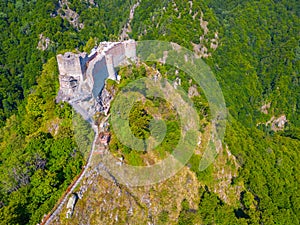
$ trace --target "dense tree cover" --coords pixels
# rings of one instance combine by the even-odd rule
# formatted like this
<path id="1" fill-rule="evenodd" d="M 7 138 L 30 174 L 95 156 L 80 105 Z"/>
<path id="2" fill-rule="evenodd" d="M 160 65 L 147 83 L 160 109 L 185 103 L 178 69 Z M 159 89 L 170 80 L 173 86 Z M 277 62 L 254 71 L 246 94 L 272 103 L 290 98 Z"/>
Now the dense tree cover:
<path id="1" fill-rule="evenodd" d="M 198 13 L 196 20 L 191 17 L 196 12 L 202 10 L 204 20 L 208 21 L 208 29 L 213 32 L 218 31 L 220 45 L 217 50 L 209 49 L 212 53 L 212 57 L 204 59 L 212 68 L 222 88 L 230 115 L 230 120 L 227 127 L 225 142 L 236 157 L 241 166 L 238 177 L 232 180 L 233 184 L 243 182 L 247 191 L 242 193 L 240 198 L 242 207 L 228 208 L 224 202 L 218 200 L 210 193 L 204 194 L 201 201 L 205 202 L 204 198 L 212 198 L 196 212 L 184 207 L 179 219 L 179 224 L 194 224 L 199 213 L 203 224 L 297 224 L 299 216 L 299 186 L 299 167 L 297 163 L 299 152 L 299 116 L 300 112 L 299 63 L 299 3 L 295 1 L 228 1 L 210 0 L 199 2 L 193 1 L 193 6 L 187 1 L 154 1 L 143 1 L 137 10 L 133 25 L 132 37 L 142 39 L 158 39 L 176 42 L 192 50 L 191 42 L 196 43 L 203 32 L 199 26 Z M 278 116 L 284 114 L 289 118 L 285 130 L 277 133 L 265 127 L 256 127 L 257 123 L 267 121 L 273 116 Z M 200 157 L 194 155 L 190 161 L 191 169 L 195 171 L 200 181 L 209 183 L 211 179 L 211 173 L 210 166 L 205 172 L 199 172 L 197 167 Z M 267 116 L 260 111 L 261 106 L 268 102 L 272 103 Z M 226 211 L 219 214 L 219 208 Z"/>
<path id="2" fill-rule="evenodd" d="M 156 39 L 176 42 L 192 50 L 192 43 L 198 44 L 201 36 L 204 32 L 199 21 L 202 11 L 204 20 L 208 21 L 207 45 L 212 57 L 205 59 L 215 74 L 222 88 L 230 115 L 224 143 L 236 157 L 240 166 L 239 175 L 232 180 L 232 184 L 243 184 L 245 190 L 241 193 L 239 205 L 229 205 L 224 202 L 206 186 L 199 190 L 201 198 L 198 209 L 191 209 L 184 200 L 178 223 L 185 224 L 201 223 L 206 224 L 298 224 L 300 216 L 299 187 L 300 112 L 299 67 L 300 60 L 299 33 L 299 4 L 297 0 L 272 1 L 268 0 L 257 1 L 251 0 L 216 0 L 194 1 L 192 5 L 187 1 L 171 1 L 143 0 L 136 10 L 132 25 L 131 37 L 138 39 Z M 0 128 L 0 169 L 1 173 L 0 192 L 0 216 L 2 224 L 36 224 L 52 207 L 70 182 L 79 171 L 84 162 L 84 152 L 79 151 L 71 126 L 71 106 L 55 104 L 54 99 L 57 89 L 57 70 L 55 60 L 50 58 L 63 51 L 76 49 L 83 50 L 91 49 L 95 40 L 116 40 L 121 28 L 125 23 L 133 1 L 106 1 L 95 0 L 97 7 L 85 1 L 70 0 L 68 7 L 80 14 L 79 22 L 84 22 L 84 28 L 78 31 L 67 20 L 55 15 L 58 6 L 55 0 L 43 0 L 5 0 L 0 2 Z M 143 165 L 143 153 L 137 152 L 123 146 L 112 136 L 111 151 L 122 153 L 129 164 Z M 169 134 L 157 151 L 162 159 L 175 143 L 179 127 L 174 116 L 169 122 Z M 283 131 L 275 132 L 263 126 L 257 128 L 257 124 L 284 113 L 288 120 L 288 124 Z M 212 167 L 201 173 L 198 169 L 200 156 L 194 155 L 188 164 L 202 183 L 211 183 Z M 132 80 L 145 76 L 145 70 L 134 68 L 129 72 L 120 71 L 124 79 L 119 86 L 120 89 Z M 208 105 L 205 99 L 193 99 L 200 116 L 209 117 Z M 40 34 L 50 38 L 51 42 L 47 50 L 43 51 L 37 49 Z M 138 110 L 132 110 L 132 118 L 136 117 L 149 119 L 146 106 L 137 106 Z M 143 127 L 136 126 L 136 136 L 147 137 L 148 122 L 142 121 Z M 214 37 L 215 32 L 218 32 L 220 46 L 215 50 L 210 48 L 210 39 Z M 78 125 L 85 128 L 80 140 L 89 140 L 91 137 L 84 122 L 79 120 Z M 268 116 L 262 113 L 259 107 L 268 102 L 272 103 Z M 169 79 L 174 79 L 172 68 L 160 68 L 156 65 L 161 70 L 168 73 Z M 168 224 L 167 212 L 162 212 L 160 216 L 161 222 Z M 189 85 L 181 74 L 183 89 Z M 156 106 L 164 107 L 164 102 L 159 100 Z M 89 145 L 83 142 L 83 149 Z"/>
<path id="3" fill-rule="evenodd" d="M 219 24 L 211 10 L 207 6 L 204 1 L 193 1 L 192 4 L 188 1 L 170 1 L 166 0 L 162 1 L 154 0 L 156 1 L 146 1 L 142 2 L 135 12 L 135 16 L 132 22 L 133 31 L 130 35 L 135 39 L 147 40 L 150 39 L 169 41 L 177 43 L 187 48 L 192 50 L 191 42 L 198 44 L 200 43 L 200 37 L 204 34 L 204 30 L 200 25 L 200 19 L 203 15 L 203 19 L 209 21 L 208 27 L 211 31 L 205 36 L 210 38 L 214 37 L 214 33 Z M 206 44 L 210 42 L 205 40 L 204 40 Z M 201 15 L 201 10 L 205 14 Z"/>
<path id="4" fill-rule="evenodd" d="M 204 20 L 208 21 L 208 26 L 209 31 L 206 38 L 211 38 L 217 30 L 221 45 L 217 50 L 209 49 L 214 55 L 206 61 L 215 73 L 222 87 L 230 113 L 248 126 L 255 126 L 258 121 L 267 119 L 260 111 L 260 107 L 267 102 L 271 102 L 271 112 L 277 115 L 284 113 L 293 124 L 294 130 L 299 124 L 299 26 L 298 4 L 294 1 L 275 2 L 267 0 L 262 1 L 227 1 L 209 0 L 211 1 L 194 1 L 191 8 L 189 1 L 176 1 L 172 3 L 168 1 L 157 1 L 155 5 L 152 1 L 143 1 L 137 10 L 133 23 L 132 37 L 144 40 L 153 39 L 172 41 L 192 49 L 191 41 L 196 44 L 203 32 L 202 28 L 198 25 L 202 10 Z"/>
<path id="5" fill-rule="evenodd" d="M 275 115 L 286 114 L 288 118 L 295 127 L 299 126 L 299 62 L 297 50 L 299 47 L 299 16 L 296 15 L 296 2 L 289 1 L 289 9 L 286 8 L 285 3 L 268 1 L 262 1 L 253 3 L 252 1 L 243 1 L 232 9 L 232 13 L 226 13 L 221 9 L 224 13 L 216 14 L 221 18 L 222 24 L 227 28 L 224 32 L 224 47 L 218 49 L 215 55 L 215 61 L 221 69 L 227 71 L 216 73 L 221 75 L 221 80 L 233 79 L 233 75 L 237 79 L 235 84 L 241 87 L 231 87 L 231 92 L 243 88 L 243 106 L 233 112 L 241 120 L 246 123 L 246 119 L 255 123 L 261 119 L 259 115 L 258 109 L 265 102 L 271 102 L 271 110 Z M 224 61 L 221 57 L 226 54 L 230 54 L 232 60 Z M 239 62 L 240 66 L 234 68 L 234 64 Z M 238 105 L 238 102 L 232 102 L 231 105 Z"/>
<path id="6" fill-rule="evenodd" d="M 73 179 L 81 170 L 84 163 L 84 149 L 78 147 L 73 136 L 73 114 L 69 105 L 65 104 L 55 104 L 55 98 L 58 88 L 58 75 L 56 59 L 52 58 L 43 66 L 43 70 L 37 81 L 37 86 L 33 87 L 31 92 L 19 108 L 18 114 L 12 116 L 6 121 L 6 125 L 0 129 L 0 168 L 1 174 L 0 191 L 0 199 L 1 205 L 0 212 L 1 224 L 35 224 L 39 222 L 44 214 L 48 213 Z M 83 119 L 76 119 L 78 126 L 84 127 Z M 83 132 L 88 129 L 82 129 Z M 86 136 L 86 133 L 80 136 Z"/>
<path id="7" fill-rule="evenodd" d="M 54 99 L 58 89 L 57 68 L 54 56 L 59 52 L 76 49 L 87 50 L 93 47 L 93 40 L 112 40 L 116 38 L 121 26 L 125 23 L 129 10 L 130 1 L 94 1 L 98 6 L 97 8 L 86 1 L 69 1 L 68 7 L 80 14 L 80 22 L 84 22 L 84 28 L 80 30 L 75 29 L 68 21 L 57 15 L 58 1 L 46 1 L 38 0 L 24 1 L 7 0 L 0 3 L 0 94 L 0 127 L 4 127 L 0 130 L 0 167 L 1 173 L 0 212 L 1 224 L 35 224 L 39 222 L 44 214 L 48 213 L 66 188 L 81 168 L 87 155 L 86 149 L 92 136 L 85 122 L 80 118 L 76 118 L 76 124 L 72 124 L 73 115 L 69 105 L 56 105 Z M 44 52 L 37 48 L 40 34 L 51 39 L 48 47 Z M 72 129 L 73 125 L 85 129 L 76 129 L 83 132 L 73 133 Z M 41 77 L 42 64 L 51 59 L 44 67 Z"/>
<path id="8" fill-rule="evenodd" d="M 178 221 L 178 225 L 193 224 L 248 224 L 244 218 L 238 219 L 235 215 L 234 211 L 234 207 L 225 204 L 219 199 L 217 195 L 207 190 L 207 186 L 206 188 L 201 187 L 199 190 L 201 197 L 201 199 L 198 206 L 200 210 L 190 209 L 189 204 L 185 199 L 182 203 L 182 209 L 180 213 Z"/>
<path id="9" fill-rule="evenodd" d="M 142 102 L 140 101 L 134 104 L 131 110 L 129 117 L 129 125 L 131 128 L 134 135 L 135 136 L 141 139 L 145 139 L 149 138 L 150 134 L 150 122 L 152 118 L 144 108 Z"/>
<path id="10" fill-rule="evenodd" d="M 145 96 L 144 101 L 138 101 L 135 103 L 130 111 L 129 118 L 129 124 L 131 131 L 134 135 L 136 137 L 142 140 L 148 139 L 151 135 L 157 141 L 161 143 L 153 149 L 154 153 L 158 158 L 162 159 L 166 156 L 166 152 L 171 153 L 174 149 L 179 141 L 180 133 L 180 122 L 177 114 L 172 105 L 163 98 L 152 96 Z M 120 142 L 116 137 L 113 128 L 112 131 L 112 139 L 110 143 L 110 150 L 117 155 L 122 155 L 127 163 L 133 165 L 146 165 L 147 163 L 142 159 L 148 158 L 146 149 L 142 152 L 133 150 Z M 140 66 L 122 67 L 119 72 L 122 78 L 120 84 L 114 84 L 114 89 L 119 90 L 125 87 L 129 83 L 139 78 L 145 77 L 150 75 L 146 71 L 149 66 L 139 65 Z M 161 119 L 165 124 L 166 133 L 162 141 L 160 139 L 164 129 L 163 125 L 156 127 L 161 127 L 161 129 L 155 128 L 150 134 L 151 124 L 154 120 L 154 115 L 156 119 Z M 138 91 L 144 92 L 144 88 L 139 89 L 135 90 Z M 161 70 L 166 70 L 162 65 Z M 158 64 L 155 68 L 159 69 Z M 163 77 L 167 77 L 165 73 Z"/>
<path id="11" fill-rule="evenodd" d="M 249 202 L 247 203 L 247 197 L 241 195 L 244 211 L 250 217 L 249 221 L 255 221 L 260 223 L 271 224 L 281 223 L 286 224 L 295 224 L 299 223 L 299 189 L 299 170 L 300 168 L 298 162 L 300 145 L 299 141 L 287 137 L 283 137 L 277 134 L 270 135 L 253 128 L 244 129 L 237 121 L 231 121 L 231 125 L 227 130 L 228 134 L 225 141 L 231 147 L 233 154 L 235 154 L 242 168 L 239 177 L 233 182 L 238 182 L 238 180 L 243 180 L 247 189 L 254 197 L 254 208 L 249 207 Z"/>

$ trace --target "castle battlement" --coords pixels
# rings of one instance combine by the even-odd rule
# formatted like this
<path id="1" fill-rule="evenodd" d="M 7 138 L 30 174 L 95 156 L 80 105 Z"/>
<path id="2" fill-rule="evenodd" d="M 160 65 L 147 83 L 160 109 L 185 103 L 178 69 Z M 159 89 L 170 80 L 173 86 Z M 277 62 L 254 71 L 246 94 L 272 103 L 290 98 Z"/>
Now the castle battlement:
<path id="1" fill-rule="evenodd" d="M 128 64 L 129 61 L 136 61 L 136 42 L 133 40 L 129 40 L 122 42 L 101 42 L 98 47 L 93 49 L 89 55 L 85 52 L 77 54 L 69 52 L 57 55 L 57 59 L 59 71 L 59 75 L 60 89 L 57 101 L 66 101 L 70 102 L 75 99 L 80 99 L 80 96 L 84 96 L 91 95 L 93 101 L 96 101 L 102 90 L 105 84 L 105 80 L 108 79 L 116 80 L 117 76 L 115 68 L 119 66 Z"/>

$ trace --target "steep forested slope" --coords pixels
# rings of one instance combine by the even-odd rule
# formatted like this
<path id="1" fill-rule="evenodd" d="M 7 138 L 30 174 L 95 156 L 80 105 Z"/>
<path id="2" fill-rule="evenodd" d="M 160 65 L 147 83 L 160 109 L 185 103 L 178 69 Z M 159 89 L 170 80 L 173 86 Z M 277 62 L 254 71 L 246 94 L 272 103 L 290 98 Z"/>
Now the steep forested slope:
<path id="1" fill-rule="evenodd" d="M 201 55 L 213 71 L 222 88 L 230 116 L 223 146 L 228 148 L 238 161 L 238 174 L 232 178 L 231 183 L 227 188 L 240 186 L 244 189 L 236 198 L 240 202 L 228 204 L 213 189 L 215 172 L 212 166 L 203 172 L 198 171 L 199 156 L 194 154 L 188 165 L 203 185 L 199 190 L 200 197 L 196 211 L 183 200 L 177 224 L 298 224 L 300 216 L 299 176 L 300 122 L 300 48 L 299 43 L 300 21 L 300 4 L 297 0 L 275 1 L 267 0 L 257 1 L 221 0 L 185 1 L 158 1 L 142 0 L 136 10 L 131 24 L 132 32 L 128 35 L 137 40 L 157 39 L 176 42 Z M 96 41 L 116 40 L 129 14 L 130 7 L 135 1 L 71 1 L 61 9 L 57 1 L 51 0 L 14 1 L 5 0 L 0 3 L 0 127 L 0 155 L 1 184 L 0 201 L 0 216 L 2 224 L 35 224 L 51 208 L 72 179 L 80 170 L 84 162 L 83 154 L 77 151 L 71 128 L 71 112 L 68 106 L 57 105 L 54 100 L 57 89 L 57 70 L 54 56 L 61 51 L 80 49 L 89 49 Z M 57 14 L 68 8 L 78 13 L 80 23 L 84 24 L 83 28 L 73 27 L 71 21 L 62 18 Z M 269 121 L 283 115 L 287 117 L 287 122 L 283 129 L 276 130 Z M 37 49 L 41 34 L 50 39 L 48 47 L 44 50 Z M 161 224 L 168 224 L 166 211 L 161 217 Z M 263 106 L 267 106 L 267 110 L 262 110 Z"/>
<path id="2" fill-rule="evenodd" d="M 95 40 L 101 40 L 116 39 L 120 29 L 126 21 L 126 17 L 129 12 L 130 1 L 96 1 L 92 3 L 85 1 L 68 1 L 67 6 L 60 6 L 58 1 L 44 1 L 40 0 L 24 1 L 5 0 L 0 2 L 0 128 L 0 169 L 1 173 L 0 192 L 0 212 L 1 224 L 36 224 L 41 221 L 43 215 L 49 212 L 76 175 L 80 172 L 85 161 L 85 152 L 80 150 L 75 141 L 73 129 L 73 113 L 69 105 L 55 104 L 55 99 L 58 89 L 58 76 L 57 63 L 54 56 L 61 51 L 82 50 L 88 41 L 86 48 L 94 47 Z M 59 16 L 61 8 L 76 11 L 79 15 L 79 22 L 85 24 L 83 28 L 74 27 L 71 20 Z M 85 128 L 85 123 L 77 124 Z"/>
<path id="3" fill-rule="evenodd" d="M 25 1 L 5 0 L 0 2 L 0 26 L 1 30 L 0 39 L 0 74 L 0 126 L 3 125 L 4 120 L 15 112 L 18 105 L 30 91 L 31 87 L 36 83 L 36 78 L 39 74 L 42 68 L 42 64 L 46 62 L 49 58 L 54 56 L 60 51 L 73 50 L 77 48 L 81 50 L 89 39 L 96 37 L 100 40 L 116 39 L 122 26 L 126 22 L 126 18 L 129 13 L 129 9 L 130 1 L 97 1 L 93 4 L 88 1 L 68 1 L 68 8 L 76 11 L 79 15 L 78 21 L 84 23 L 84 28 L 80 29 L 75 27 L 70 23 L 72 19 L 69 20 L 60 16 L 62 8 L 56 0 L 43 1 L 39 0 Z M 50 39 L 49 43 L 45 51 L 42 51 L 37 48 L 40 40 L 40 35 Z"/>
<path id="4" fill-rule="evenodd" d="M 247 223 L 260 224 L 258 223 L 271 224 L 276 223 L 295 224 L 299 222 L 299 178 L 299 167 L 297 163 L 299 151 L 299 118 L 300 112 L 299 39 L 300 24 L 299 13 L 299 3 L 295 1 L 216 1 L 193 2 L 171 1 L 156 2 L 155 7 L 148 7 L 151 3 L 147 1 L 142 2 L 136 13 L 137 17 L 133 22 L 134 29 L 131 36 L 146 39 L 157 39 L 174 41 L 192 49 L 193 43 L 197 43 L 203 32 L 199 31 L 200 9 L 203 13 L 203 20 L 208 21 L 208 32 L 204 37 L 207 41 L 199 43 L 207 47 L 212 56 L 204 59 L 212 68 L 222 88 L 230 115 L 227 129 L 225 142 L 241 164 L 239 175 L 233 182 L 243 181 L 247 191 L 241 195 L 242 208 L 235 211 L 236 217 L 246 219 Z M 271 129 L 271 125 L 256 126 L 260 123 L 266 123 L 273 116 L 278 116 L 283 114 L 287 116 L 288 122 L 284 130 L 276 133 Z M 209 43 L 215 32 L 219 35 L 219 45 L 215 51 Z M 219 215 L 207 210 L 206 214 L 210 216 L 205 225 L 214 221 L 218 224 Z M 261 111 L 261 107 L 267 103 L 271 103 L 267 114 Z M 252 200 L 245 200 L 245 193 L 250 193 Z M 211 203 L 221 207 L 222 203 Z"/>
<path id="5" fill-rule="evenodd" d="M 271 102 L 271 111 L 276 114 L 285 113 L 294 124 L 299 126 L 298 115 L 299 111 L 299 17 L 297 9 L 300 5 L 295 1 L 283 2 L 261 1 L 257 2 L 249 1 L 205 1 L 195 2 L 173 1 L 157 1 L 152 8 L 148 6 L 152 3 L 144 0 L 137 10 L 133 25 L 132 37 L 144 39 L 156 39 L 173 41 L 191 49 L 193 43 L 198 44 L 199 42 L 208 48 L 208 52 L 212 52 L 214 56 L 207 59 L 207 63 L 211 66 L 222 86 L 231 114 L 249 126 L 254 125 L 261 119 L 260 107 L 266 102 Z M 200 25 L 200 20 L 209 21 L 207 26 L 208 32 L 204 37 L 205 41 L 201 42 L 201 36 L 205 33 Z M 215 51 L 211 46 L 211 41 L 214 36 L 217 31 L 220 45 Z"/>

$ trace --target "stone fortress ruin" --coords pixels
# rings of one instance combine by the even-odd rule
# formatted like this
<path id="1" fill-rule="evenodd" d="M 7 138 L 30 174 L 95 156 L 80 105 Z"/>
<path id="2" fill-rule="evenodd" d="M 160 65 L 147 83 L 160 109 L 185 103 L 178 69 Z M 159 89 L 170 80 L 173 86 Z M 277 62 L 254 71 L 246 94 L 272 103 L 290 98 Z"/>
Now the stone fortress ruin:
<path id="1" fill-rule="evenodd" d="M 86 52 L 77 54 L 68 52 L 63 55 L 61 54 L 57 55 L 57 60 L 58 64 L 60 89 L 58 94 L 57 101 L 65 101 L 70 103 L 75 109 L 87 119 L 91 117 L 97 111 L 101 111 L 107 113 L 109 107 L 105 107 L 105 99 L 109 98 L 109 94 L 104 88 L 106 78 L 119 81 L 120 79 L 116 72 L 116 67 L 128 64 L 132 61 L 136 61 L 136 42 L 133 40 L 128 40 L 123 42 L 101 42 L 98 47 L 94 48 L 89 55 Z"/>

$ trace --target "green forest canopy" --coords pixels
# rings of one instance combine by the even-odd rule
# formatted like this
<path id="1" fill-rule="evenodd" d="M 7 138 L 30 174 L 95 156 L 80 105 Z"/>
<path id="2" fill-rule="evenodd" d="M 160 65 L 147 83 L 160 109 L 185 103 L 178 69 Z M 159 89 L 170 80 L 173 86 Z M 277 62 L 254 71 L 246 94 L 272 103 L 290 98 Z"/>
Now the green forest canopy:
<path id="1" fill-rule="evenodd" d="M 240 166 L 239 174 L 231 183 L 242 182 L 247 190 L 240 195 L 240 206 L 230 206 L 224 203 L 209 188 L 199 190 L 201 194 L 198 211 L 192 211 L 187 204 L 183 202 L 178 224 L 191 224 L 201 221 L 206 224 L 298 224 L 300 216 L 299 176 L 300 122 L 300 108 L 299 71 L 300 47 L 299 43 L 300 7 L 297 0 L 273 1 L 269 0 L 253 1 L 208 0 L 193 2 L 192 11 L 202 11 L 210 32 L 207 36 L 213 36 L 214 32 L 218 31 L 220 45 L 216 50 L 208 49 L 213 55 L 205 60 L 214 72 L 222 88 L 230 115 L 224 143 L 237 158 Z M 0 168 L 1 172 L 0 211 L 1 224 L 36 224 L 51 209 L 67 186 L 81 169 L 84 162 L 84 153 L 77 151 L 71 127 L 72 111 L 67 104 L 56 104 L 54 100 L 58 86 L 56 62 L 54 56 L 60 52 L 77 49 L 82 50 L 91 36 L 99 41 L 116 39 L 129 14 L 130 7 L 135 1 L 96 1 L 98 8 L 85 1 L 72 0 L 68 6 L 80 14 L 80 21 L 86 26 L 81 30 L 77 30 L 66 20 L 59 16 L 51 17 L 58 7 L 57 1 L 51 0 L 43 1 L 39 0 L 23 1 L 5 0 L 0 2 L 0 128 Z M 203 32 L 199 25 L 199 21 L 195 21 L 189 13 L 190 4 L 186 1 L 175 0 L 181 19 L 174 13 L 172 1 L 144 0 L 136 10 L 132 25 L 131 37 L 137 40 L 155 39 L 173 41 L 192 50 L 191 42 L 197 43 Z M 264 123 L 273 116 L 278 116 L 284 114 L 289 122 L 283 131 L 275 132 L 268 127 L 256 127 L 259 122 Z M 48 50 L 42 51 L 37 48 L 40 33 L 52 40 Z M 191 160 L 191 168 L 197 175 L 200 181 L 205 175 L 197 170 L 199 159 L 194 155 Z M 262 113 L 259 107 L 268 102 L 272 103 L 268 116 Z M 56 121 L 60 124 L 57 132 L 48 129 L 50 123 Z M 161 220 L 165 222 L 166 218 L 162 213 Z"/>

